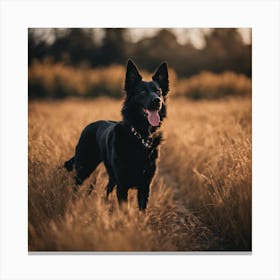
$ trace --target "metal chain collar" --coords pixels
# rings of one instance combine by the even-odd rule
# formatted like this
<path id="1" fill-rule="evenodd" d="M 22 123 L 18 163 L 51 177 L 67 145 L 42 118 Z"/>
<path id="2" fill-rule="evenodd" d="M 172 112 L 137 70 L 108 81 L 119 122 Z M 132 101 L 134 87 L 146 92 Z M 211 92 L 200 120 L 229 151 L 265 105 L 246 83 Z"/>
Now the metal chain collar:
<path id="1" fill-rule="evenodd" d="M 146 148 L 151 148 L 152 144 L 152 138 L 150 137 L 146 139 L 144 139 L 140 133 L 136 131 L 136 129 L 135 128 L 131 126 L 131 131 L 134 136 L 138 139 L 139 139 L 142 145 Z"/>

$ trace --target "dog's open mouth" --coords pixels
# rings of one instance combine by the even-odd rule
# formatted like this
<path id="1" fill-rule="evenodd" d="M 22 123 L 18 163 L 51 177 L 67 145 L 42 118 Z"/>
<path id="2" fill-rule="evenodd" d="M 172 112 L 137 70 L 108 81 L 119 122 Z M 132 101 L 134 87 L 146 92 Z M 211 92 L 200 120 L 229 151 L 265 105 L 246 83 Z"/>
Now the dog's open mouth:
<path id="1" fill-rule="evenodd" d="M 152 109 L 154 110 L 144 109 L 144 111 L 147 115 L 147 117 L 148 121 L 151 126 L 159 126 L 160 120 L 160 118 L 158 110 Z"/>

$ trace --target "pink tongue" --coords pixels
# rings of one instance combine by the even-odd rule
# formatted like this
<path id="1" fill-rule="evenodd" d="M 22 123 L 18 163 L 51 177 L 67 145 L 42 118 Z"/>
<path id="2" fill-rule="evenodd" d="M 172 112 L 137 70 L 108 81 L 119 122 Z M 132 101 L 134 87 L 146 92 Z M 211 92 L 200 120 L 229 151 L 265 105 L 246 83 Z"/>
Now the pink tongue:
<path id="1" fill-rule="evenodd" d="M 158 113 L 159 112 L 155 110 L 155 111 L 146 110 L 146 111 L 148 114 L 148 120 L 150 124 L 150 125 L 154 126 L 158 126 L 160 121 L 160 117 Z"/>

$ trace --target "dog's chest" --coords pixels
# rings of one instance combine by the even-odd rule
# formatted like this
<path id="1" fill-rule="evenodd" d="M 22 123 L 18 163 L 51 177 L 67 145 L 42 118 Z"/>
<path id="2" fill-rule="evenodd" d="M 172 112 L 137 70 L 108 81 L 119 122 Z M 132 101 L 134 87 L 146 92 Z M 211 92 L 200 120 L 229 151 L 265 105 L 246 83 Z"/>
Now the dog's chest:
<path id="1" fill-rule="evenodd" d="M 152 170 L 154 170 L 156 159 L 155 153 L 157 153 L 157 150 L 147 151 L 139 149 L 133 149 L 132 147 L 128 147 L 122 150 L 122 152 L 118 154 L 117 158 L 118 164 L 117 164 L 119 171 L 124 179 L 132 183 L 138 182 L 144 180 L 146 176 L 150 175 Z"/>
<path id="2" fill-rule="evenodd" d="M 127 166 L 129 166 L 131 170 L 139 171 L 143 170 L 147 168 L 151 165 L 155 163 L 155 159 L 153 155 L 155 151 L 147 151 L 139 149 L 137 149 L 127 148 L 120 157 Z"/>
<path id="3" fill-rule="evenodd" d="M 120 128 L 116 134 L 114 145 L 114 154 L 113 167 L 116 168 L 114 173 L 117 174 L 121 181 L 128 185 L 140 185 L 138 184 L 153 176 L 155 170 L 156 160 L 158 156 L 158 145 L 152 142 L 154 148 L 148 148 L 143 145 L 139 139 L 135 138 L 135 136 L 125 131 Z"/>

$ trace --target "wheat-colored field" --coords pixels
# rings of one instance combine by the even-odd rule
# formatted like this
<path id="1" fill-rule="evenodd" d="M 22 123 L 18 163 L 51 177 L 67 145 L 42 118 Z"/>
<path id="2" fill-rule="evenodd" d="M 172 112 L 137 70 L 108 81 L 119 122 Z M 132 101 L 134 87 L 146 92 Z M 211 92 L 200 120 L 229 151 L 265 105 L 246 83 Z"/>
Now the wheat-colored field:
<path id="1" fill-rule="evenodd" d="M 65 160 L 72 156 L 81 131 L 88 123 L 101 119 L 120 120 L 121 101 L 103 98 L 92 100 L 29 101 L 29 184 L 28 189 L 29 251 L 174 251 L 251 250 L 251 189 L 252 177 L 251 109 L 251 99 L 246 97 L 214 101 L 191 101 L 175 98 L 168 101 L 168 117 L 163 126 L 165 141 L 161 148 L 158 171 L 151 188 L 151 194 L 146 214 L 138 212 L 135 189 L 129 192 L 129 208 L 125 211 L 119 211 L 115 190 L 107 203 L 104 199 L 107 176 L 103 166 L 98 167 L 76 196 L 72 195 L 73 174 L 66 172 L 62 167 Z M 87 185 L 92 182 L 95 187 L 90 196 L 86 195 Z"/>

